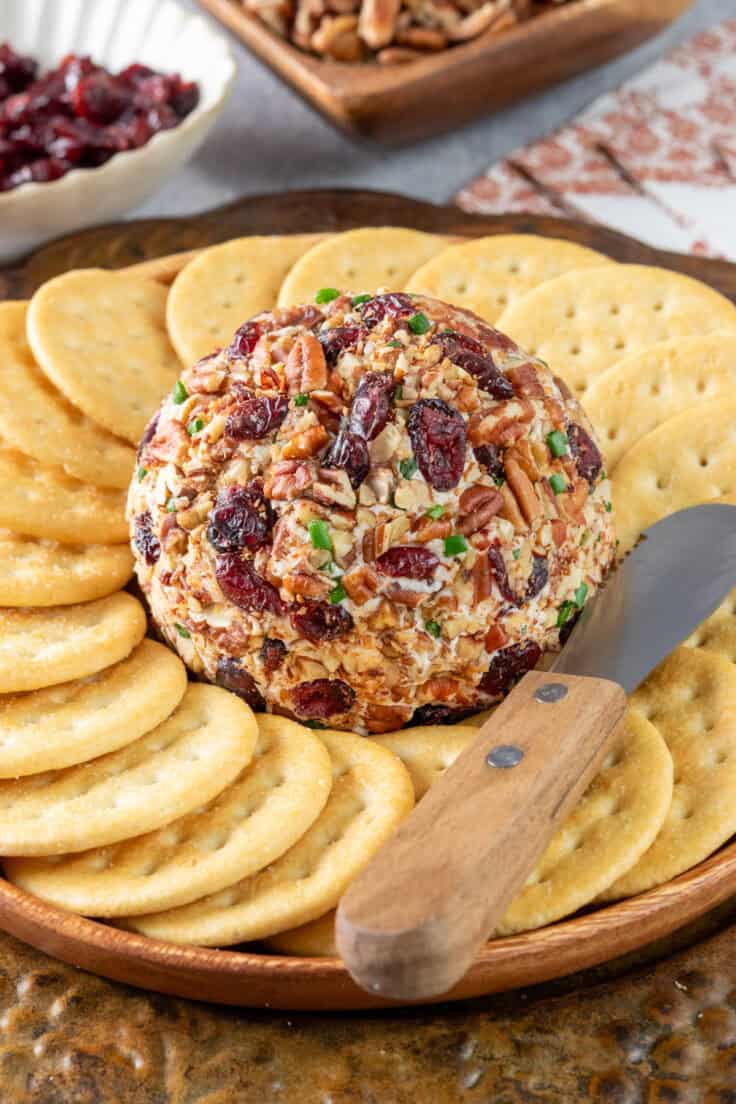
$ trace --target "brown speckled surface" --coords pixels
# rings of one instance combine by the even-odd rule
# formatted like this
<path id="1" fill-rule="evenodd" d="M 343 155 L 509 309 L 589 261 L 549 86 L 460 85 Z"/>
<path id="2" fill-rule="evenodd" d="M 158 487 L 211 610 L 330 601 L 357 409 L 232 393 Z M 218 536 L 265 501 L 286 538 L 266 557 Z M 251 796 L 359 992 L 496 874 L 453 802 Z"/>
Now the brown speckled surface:
<path id="1" fill-rule="evenodd" d="M 735 901 L 660 946 L 594 971 L 535 989 L 453 1006 L 375 1014 L 274 1014 L 226 1009 L 135 991 L 63 965 L 0 934 L 0 1104 L 386 1104 L 736 1104 L 736 905 Z M 68 267 L 95 264 L 121 265 L 245 233 L 346 228 L 350 225 L 394 222 L 447 232 L 484 233 L 491 229 L 536 230 L 522 215 L 508 221 L 476 219 L 453 210 L 369 193 L 329 193 L 285 199 L 264 197 L 186 222 L 158 222 L 91 231 L 40 252 L 30 264 L 0 274 L 0 295 L 27 295 L 40 280 Z M 601 228 L 554 225 L 546 231 L 570 236 L 627 260 L 647 260 L 641 248 Z M 713 261 L 712 282 L 736 297 L 736 268 Z"/>

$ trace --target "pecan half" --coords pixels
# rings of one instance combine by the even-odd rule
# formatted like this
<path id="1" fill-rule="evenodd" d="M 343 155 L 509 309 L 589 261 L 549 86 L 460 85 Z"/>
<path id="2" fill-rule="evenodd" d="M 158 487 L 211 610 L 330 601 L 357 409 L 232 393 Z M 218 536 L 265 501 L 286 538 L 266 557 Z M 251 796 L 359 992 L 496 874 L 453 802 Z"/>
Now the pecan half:
<path id="1" fill-rule="evenodd" d="M 360 37 L 371 47 L 378 50 L 388 45 L 394 37 L 398 17 L 401 4 L 401 0 L 364 0 L 361 9 L 359 27 Z"/>
<path id="2" fill-rule="evenodd" d="M 345 590 L 352 601 L 357 605 L 363 605 L 375 595 L 379 583 L 378 576 L 370 567 L 364 565 L 349 573 L 342 576 L 342 583 Z"/>
<path id="3" fill-rule="evenodd" d="M 477 484 L 466 489 L 462 494 L 459 501 L 460 517 L 458 528 L 463 535 L 468 536 L 486 527 L 493 517 L 500 512 L 504 505 L 504 498 L 498 489 Z"/>
<path id="4" fill-rule="evenodd" d="M 285 368 L 290 394 L 306 393 L 315 390 L 325 390 L 327 383 L 327 367 L 322 345 L 313 333 L 301 333 L 294 343 L 288 356 Z"/>
<path id="5" fill-rule="evenodd" d="M 296 434 L 286 442 L 281 453 L 284 460 L 305 459 L 314 455 L 322 449 L 327 443 L 329 436 L 325 428 L 321 425 L 316 425 Z"/>
<path id="6" fill-rule="evenodd" d="M 512 458 L 507 456 L 504 462 L 504 466 L 508 484 L 517 502 L 522 515 L 527 523 L 531 524 L 541 512 L 541 504 L 535 492 L 533 484 L 519 463 Z"/>
<path id="7" fill-rule="evenodd" d="M 311 38 L 311 46 L 317 52 L 338 61 L 349 62 L 359 61 L 363 54 L 363 46 L 357 32 L 358 24 L 358 16 L 351 14 L 342 14 L 334 16 L 325 16 Z"/>
<path id="8" fill-rule="evenodd" d="M 513 525 L 516 532 L 526 532 L 528 527 L 520 510 L 516 499 L 507 482 L 501 486 L 500 491 L 504 499 L 504 504 L 503 509 L 499 512 L 502 517 L 509 521 Z"/>
<path id="9" fill-rule="evenodd" d="M 286 500 L 300 497 L 303 490 L 312 483 L 312 473 L 308 465 L 294 460 L 283 460 L 274 464 L 270 474 L 265 484 L 264 493 L 267 498 L 277 500 Z"/>
<path id="10" fill-rule="evenodd" d="M 509 369 L 507 374 L 517 394 L 529 398 L 545 398 L 545 392 L 534 367 L 530 362 L 526 362 Z"/>

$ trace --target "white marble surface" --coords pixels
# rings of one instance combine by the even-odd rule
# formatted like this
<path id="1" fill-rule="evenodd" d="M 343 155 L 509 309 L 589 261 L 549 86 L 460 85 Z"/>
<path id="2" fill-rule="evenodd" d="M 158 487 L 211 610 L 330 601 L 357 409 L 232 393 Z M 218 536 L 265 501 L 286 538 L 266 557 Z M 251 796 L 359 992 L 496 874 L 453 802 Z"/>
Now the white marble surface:
<path id="1" fill-rule="evenodd" d="M 322 186 L 362 187 L 396 191 L 436 201 L 447 201 L 463 184 L 518 145 L 541 136 L 573 116 L 600 93 L 613 88 L 679 42 L 725 18 L 736 18 L 736 0 L 694 0 L 691 9 L 663 34 L 624 57 L 455 132 L 404 149 L 392 151 L 354 141 L 337 132 L 230 36 L 240 67 L 237 87 L 222 119 L 199 154 L 165 189 L 132 215 L 174 215 L 203 210 L 226 202 L 243 194 Z M 194 9 L 196 0 L 179 0 Z"/>

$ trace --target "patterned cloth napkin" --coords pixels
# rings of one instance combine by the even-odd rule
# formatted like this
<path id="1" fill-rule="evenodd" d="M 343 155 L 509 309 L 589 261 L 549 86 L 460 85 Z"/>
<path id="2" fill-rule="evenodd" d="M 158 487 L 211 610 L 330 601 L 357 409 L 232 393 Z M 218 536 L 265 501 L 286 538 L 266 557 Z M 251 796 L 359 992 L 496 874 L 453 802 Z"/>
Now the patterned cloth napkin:
<path id="1" fill-rule="evenodd" d="M 460 191 L 455 200 L 464 210 L 486 214 L 519 211 L 568 216 L 601 222 L 658 247 L 736 260 L 736 20 L 730 20 L 698 36 L 614 92 L 598 98 L 582 115 L 545 139 L 518 150 Z"/>

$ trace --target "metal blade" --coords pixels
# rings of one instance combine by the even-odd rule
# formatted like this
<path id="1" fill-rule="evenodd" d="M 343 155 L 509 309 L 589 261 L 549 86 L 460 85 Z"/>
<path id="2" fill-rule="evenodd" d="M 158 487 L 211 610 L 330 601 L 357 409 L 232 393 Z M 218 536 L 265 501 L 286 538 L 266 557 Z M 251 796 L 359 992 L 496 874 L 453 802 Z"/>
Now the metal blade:
<path id="1" fill-rule="evenodd" d="M 616 681 L 629 693 L 720 604 L 736 583 L 736 506 L 714 503 L 686 509 L 667 517 L 646 531 L 642 540 L 615 571 L 585 610 L 553 668 L 562 673 L 597 676 Z"/>

